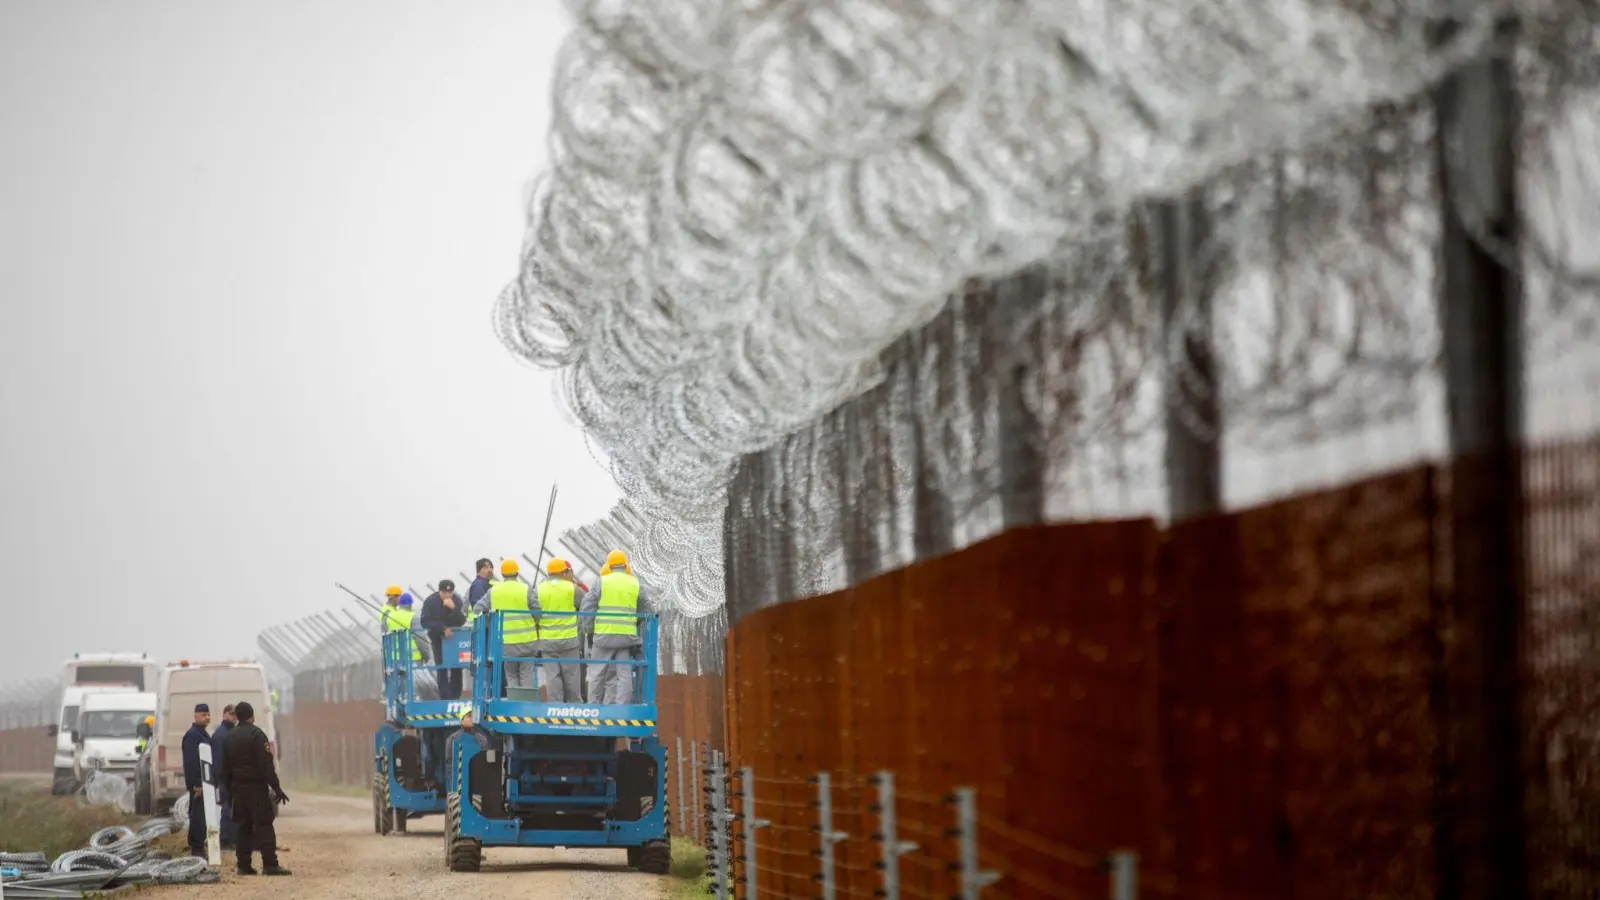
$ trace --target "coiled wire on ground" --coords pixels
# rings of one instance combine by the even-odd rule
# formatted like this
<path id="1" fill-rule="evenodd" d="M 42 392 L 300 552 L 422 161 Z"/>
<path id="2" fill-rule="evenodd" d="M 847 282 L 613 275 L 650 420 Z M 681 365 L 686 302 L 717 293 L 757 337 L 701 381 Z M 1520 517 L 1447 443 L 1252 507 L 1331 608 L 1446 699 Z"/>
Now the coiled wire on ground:
<path id="1" fill-rule="evenodd" d="M 51 862 L 43 852 L 0 852 L 0 864 L 20 869 L 21 877 L 14 882 L 20 884 L 77 873 L 104 871 L 111 880 L 106 888 L 137 883 L 186 884 L 216 883 L 221 877 L 209 869 L 205 860 L 194 857 L 172 858 L 170 853 L 151 849 L 151 842 L 179 830 L 181 823 L 174 816 L 146 820 L 135 828 L 120 825 L 103 828 L 91 834 L 84 848 L 65 852 Z"/>
<path id="2" fill-rule="evenodd" d="M 128 865 L 127 861 L 113 854 L 91 849 L 79 849 L 62 854 L 50 865 L 50 871 L 59 874 L 77 871 L 125 869 Z"/>

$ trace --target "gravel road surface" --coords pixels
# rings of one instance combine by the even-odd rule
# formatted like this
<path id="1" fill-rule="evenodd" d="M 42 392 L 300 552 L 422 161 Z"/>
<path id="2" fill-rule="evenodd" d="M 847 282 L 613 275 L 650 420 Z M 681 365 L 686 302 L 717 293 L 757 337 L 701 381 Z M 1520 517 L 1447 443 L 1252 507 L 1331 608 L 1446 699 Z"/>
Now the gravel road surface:
<path id="1" fill-rule="evenodd" d="M 288 847 L 280 861 L 295 874 L 285 878 L 235 876 L 231 858 L 224 860 L 222 884 L 158 888 L 160 900 L 265 900 L 462 900 L 661 900 L 670 878 L 643 874 L 626 867 L 623 851 L 486 849 L 483 870 L 477 874 L 447 872 L 443 859 L 442 816 L 411 822 L 409 834 L 380 837 L 372 832 L 371 802 L 363 799 L 291 794 L 291 803 L 282 809 L 277 825 L 280 843 Z"/>

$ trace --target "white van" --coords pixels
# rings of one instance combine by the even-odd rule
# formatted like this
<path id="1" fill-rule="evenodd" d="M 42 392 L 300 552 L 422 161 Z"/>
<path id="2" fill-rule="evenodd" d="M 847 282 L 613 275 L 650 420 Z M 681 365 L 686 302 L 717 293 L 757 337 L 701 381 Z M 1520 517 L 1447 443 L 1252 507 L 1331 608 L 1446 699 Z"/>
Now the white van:
<path id="1" fill-rule="evenodd" d="M 71 659 L 64 661 L 62 675 L 62 694 L 59 713 L 55 723 L 49 726 L 48 733 L 55 741 L 52 790 L 53 794 L 71 794 L 81 787 L 74 774 L 74 746 L 69 738 L 78 718 L 80 700 L 85 694 L 110 690 L 145 692 L 154 690 L 160 667 L 145 654 L 125 653 L 75 653 Z"/>
<path id="2" fill-rule="evenodd" d="M 167 667 L 161 672 L 157 689 L 154 733 L 143 756 L 139 760 L 135 775 L 135 806 L 139 814 L 153 814 L 167 808 L 184 793 L 182 738 L 192 725 L 194 707 L 201 702 L 208 705 L 213 717 L 209 732 L 214 733 L 226 705 L 249 702 L 255 711 L 255 723 L 275 744 L 276 736 L 265 670 L 260 664 L 251 662 L 182 662 Z"/>
<path id="3" fill-rule="evenodd" d="M 81 699 L 80 710 L 71 738 L 74 748 L 74 776 L 80 784 L 86 784 L 90 775 L 98 772 L 119 775 L 132 780 L 138 757 L 139 726 L 145 718 L 153 715 L 156 708 L 156 694 L 149 692 L 129 692 L 107 691 L 88 694 Z"/>
<path id="4" fill-rule="evenodd" d="M 72 732 L 77 728 L 81 703 L 86 696 L 107 693 L 127 692 L 131 689 L 126 686 L 92 685 L 88 686 L 68 686 L 63 689 L 59 712 L 56 722 L 48 727 L 47 732 L 54 740 L 52 793 L 58 795 L 73 794 L 82 787 L 75 773 L 75 746 L 72 739 Z"/>

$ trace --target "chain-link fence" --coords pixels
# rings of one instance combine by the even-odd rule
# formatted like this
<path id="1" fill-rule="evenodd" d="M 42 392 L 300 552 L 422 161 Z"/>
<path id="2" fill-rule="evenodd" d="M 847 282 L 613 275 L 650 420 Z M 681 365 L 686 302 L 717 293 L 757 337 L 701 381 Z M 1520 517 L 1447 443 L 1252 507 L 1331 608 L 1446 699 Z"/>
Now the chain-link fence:
<path id="1" fill-rule="evenodd" d="M 1600 449 L 1600 331 L 1600 6 L 1581 0 L 1492 4 L 1129 4 L 1104 10 L 1048 1 L 964 5 L 865 3 L 626 5 L 587 2 L 559 66 L 551 172 L 534 198 L 520 278 L 500 298 L 499 333 L 521 357 L 563 369 L 568 405 L 608 459 L 652 545 L 695 549 L 697 585 L 721 584 L 735 632 L 760 611 L 818 594 L 842 604 L 877 576 L 1046 521 L 1140 517 L 1208 523 L 1181 538 L 1190 593 L 1152 621 L 1185 648 L 1205 635 L 1239 653 L 1300 640 L 1325 667 L 1234 670 L 1217 658 L 1179 655 L 1191 680 L 1160 696 L 1180 719 L 1241 692 L 1281 690 L 1284 708 L 1345 701 L 1295 677 L 1392 692 L 1393 730 L 1341 734 L 1340 740 L 1393 744 L 1425 709 L 1427 760 L 1427 881 L 1446 896 L 1591 896 L 1600 883 L 1593 845 L 1600 595 L 1590 549 L 1600 535 Z M 996 692 L 1030 616 L 1017 596 L 996 596 L 997 566 L 1042 568 L 1044 561 L 992 555 L 944 576 L 974 604 L 912 648 L 954 654 L 965 675 Z M 870 641 L 851 641 L 848 624 L 768 637 L 749 664 L 790 689 L 820 683 L 827 666 L 912 640 L 911 622 L 894 620 Z M 1322 539 L 1293 544 L 1216 514 L 1397 470 L 1417 472 L 1406 510 L 1375 513 L 1372 483 L 1285 508 L 1275 533 L 1314 527 Z M 1350 786 L 1289 779 L 1240 815 L 1340 809 L 1355 829 L 1393 812 L 1336 803 Z M 1306 886 L 1321 849 L 1281 843 L 1184 851 L 1195 865 L 1274 863 Z M 1215 734 L 1191 717 L 1147 750 L 1164 766 L 1205 765 L 1224 783 L 1247 782 L 1246 762 L 1194 758 Z M 738 727 L 759 728 L 779 748 L 863 739 L 848 728 L 820 735 L 798 698 Z M 1291 633 L 1225 614 L 1242 597 L 1301 597 Z M 1408 591 L 1408 645 L 1397 657 L 1351 635 L 1398 615 L 1383 602 Z M 1221 813 L 1231 797 L 1187 795 L 1178 781 L 1169 813 L 1192 825 Z M 978 654 L 971 629 L 998 614 L 1015 627 Z M 925 610 L 941 585 L 913 579 L 892 601 Z M 1381 655 L 1398 682 L 1357 677 L 1369 654 Z M 1074 602 L 1046 585 L 1026 593 L 1040 610 Z M 1273 740 L 1320 742 L 1339 732 L 1308 728 Z M 1335 546 L 1339 558 L 1270 557 Z M 918 699 L 930 686 L 885 669 Z"/>

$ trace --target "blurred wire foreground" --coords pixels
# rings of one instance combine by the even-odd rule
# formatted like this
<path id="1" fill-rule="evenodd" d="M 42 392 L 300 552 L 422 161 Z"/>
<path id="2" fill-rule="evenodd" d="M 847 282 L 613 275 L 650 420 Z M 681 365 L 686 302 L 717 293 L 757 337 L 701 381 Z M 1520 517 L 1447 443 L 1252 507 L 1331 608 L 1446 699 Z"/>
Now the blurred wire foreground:
<path id="1" fill-rule="evenodd" d="M 510 349 L 536 364 L 563 368 L 566 399 L 652 531 L 643 552 L 680 563 L 684 617 L 727 610 L 730 761 L 782 777 L 894 767 L 910 790 L 981 783 L 980 808 L 1036 842 L 999 852 L 997 896 L 1097 896 L 1071 866 L 1120 846 L 1140 852 L 1144 891 L 1181 897 L 1600 896 L 1599 715 L 1600 376 L 1600 9 L 1592 2 L 1321 3 L 791 2 L 572 2 L 581 26 L 559 59 L 551 169 L 533 200 L 520 277 L 502 294 L 495 322 Z M 948 874 L 931 873 L 913 889 L 954 894 Z M 808 883 L 777 881 L 774 896 L 811 897 Z"/>

